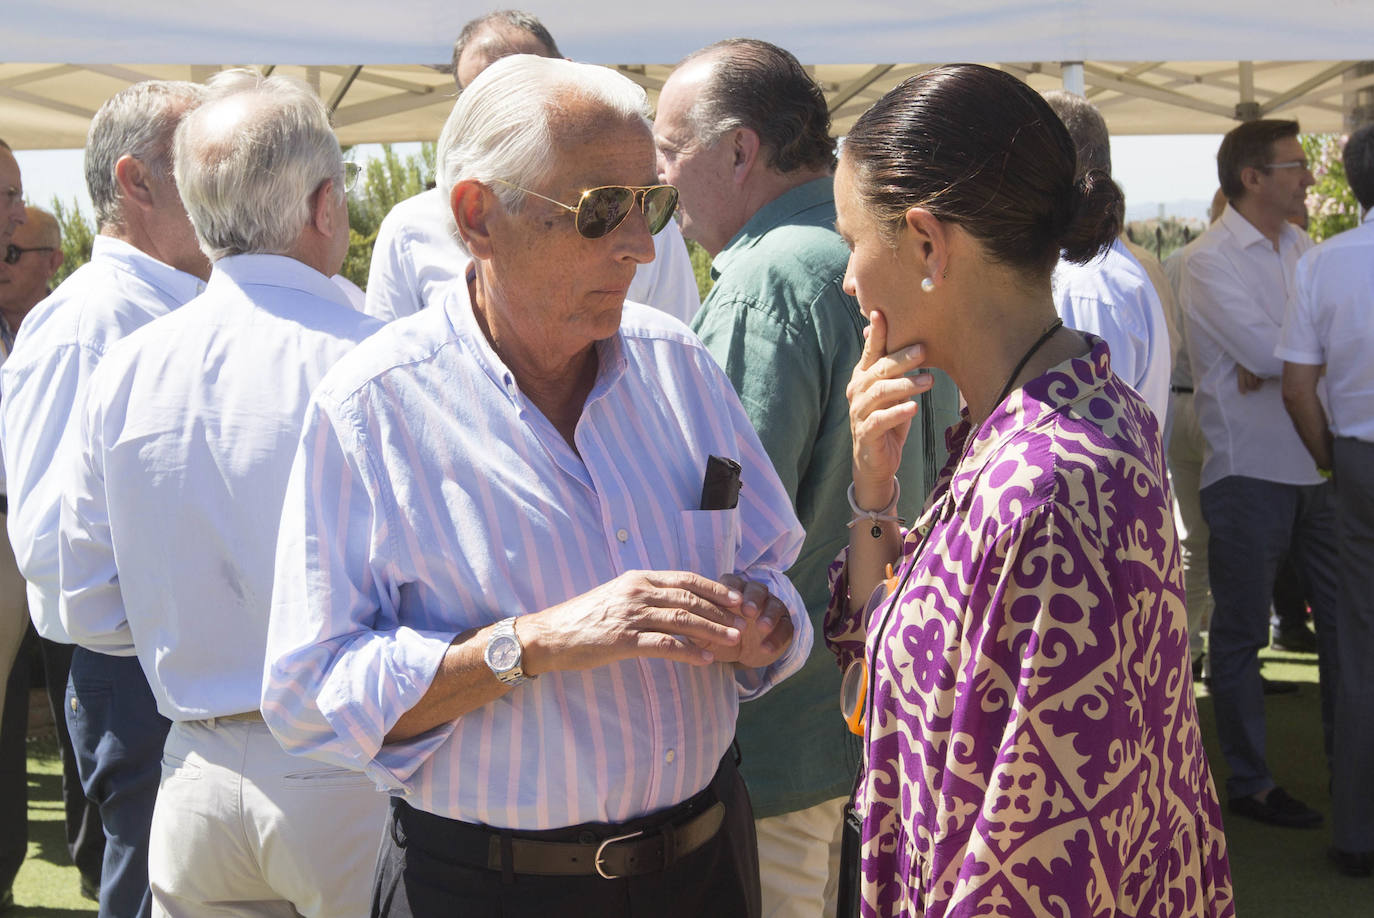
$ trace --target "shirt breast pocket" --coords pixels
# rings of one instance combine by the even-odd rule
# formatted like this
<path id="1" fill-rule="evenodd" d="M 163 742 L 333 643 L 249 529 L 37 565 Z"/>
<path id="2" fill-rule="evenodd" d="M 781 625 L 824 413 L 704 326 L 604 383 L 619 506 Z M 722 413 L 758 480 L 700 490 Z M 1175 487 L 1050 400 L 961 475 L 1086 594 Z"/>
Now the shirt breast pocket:
<path id="1" fill-rule="evenodd" d="M 679 548 L 682 568 L 712 579 L 718 578 L 721 574 L 735 572 L 739 538 L 739 510 L 734 508 L 715 510 L 689 510 L 680 512 Z"/>

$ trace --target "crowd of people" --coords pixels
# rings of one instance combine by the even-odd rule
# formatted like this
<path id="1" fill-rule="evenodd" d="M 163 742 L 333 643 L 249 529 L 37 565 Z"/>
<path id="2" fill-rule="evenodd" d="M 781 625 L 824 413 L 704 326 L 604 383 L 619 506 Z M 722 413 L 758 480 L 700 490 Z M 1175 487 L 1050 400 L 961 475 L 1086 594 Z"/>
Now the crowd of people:
<path id="1" fill-rule="evenodd" d="M 1374 871 L 1374 360 L 1374 262 L 1367 224 L 1316 248 L 1299 226 L 1310 176 L 1293 121 L 1246 121 L 1222 141 L 1215 225 L 1164 265 L 1126 242 L 1106 123 L 1090 103 L 975 64 L 939 67 L 901 83 L 864 114 L 838 149 L 822 91 L 790 52 L 764 41 L 730 38 L 688 55 L 663 85 L 652 121 L 644 90 L 613 70 L 567 60 L 535 16 L 503 10 L 469 22 L 453 48 L 457 100 L 438 141 L 436 187 L 396 206 L 379 231 L 365 293 L 337 277 L 350 238 L 345 194 L 353 176 L 316 94 L 289 78 L 228 70 L 201 84 L 147 81 L 116 94 L 91 119 L 85 173 L 99 226 L 90 261 L 48 292 L 62 259 L 57 221 L 25 203 L 17 162 L 0 142 L 0 435 L 7 548 L 0 552 L 0 668 L 19 655 L 0 701 L 0 817 L 21 827 L 29 662 L 42 665 L 63 754 L 67 847 L 102 916 L 541 916 L 1235 915 L 1222 812 L 1287 828 L 1319 825 L 1322 815 L 1281 788 L 1266 764 L 1260 662 L 1274 606 L 1291 609 L 1284 637 L 1318 652 L 1336 868 L 1359 877 Z M 1224 809 L 1203 750 L 1192 683 L 1208 678 L 1226 770 Z M 1350 137 L 1345 168 L 1363 207 L 1374 205 L 1374 128 Z M 25 852 L 23 834 L 0 838 L 0 913 Z M 712 290 L 700 301 L 684 238 L 711 255 Z"/>

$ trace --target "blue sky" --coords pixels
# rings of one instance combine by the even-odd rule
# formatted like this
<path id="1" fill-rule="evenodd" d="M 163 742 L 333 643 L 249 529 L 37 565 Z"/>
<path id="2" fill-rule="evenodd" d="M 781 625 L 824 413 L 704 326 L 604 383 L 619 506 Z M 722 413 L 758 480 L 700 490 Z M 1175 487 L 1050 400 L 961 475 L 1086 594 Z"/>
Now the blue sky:
<path id="1" fill-rule="evenodd" d="M 1144 135 L 1115 137 L 1112 142 L 1115 177 L 1124 189 L 1129 206 L 1138 206 L 1147 202 L 1168 203 L 1179 201 L 1199 201 L 1205 207 L 1216 188 L 1215 153 L 1220 141 L 1220 135 Z M 86 214 L 90 213 L 89 197 L 85 194 L 81 150 L 19 151 L 17 157 L 22 171 L 26 195 L 30 201 L 46 207 L 54 194 L 66 201 L 76 197 Z M 401 144 L 398 149 L 413 150 L 417 145 Z M 358 147 L 362 156 L 375 147 Z"/>

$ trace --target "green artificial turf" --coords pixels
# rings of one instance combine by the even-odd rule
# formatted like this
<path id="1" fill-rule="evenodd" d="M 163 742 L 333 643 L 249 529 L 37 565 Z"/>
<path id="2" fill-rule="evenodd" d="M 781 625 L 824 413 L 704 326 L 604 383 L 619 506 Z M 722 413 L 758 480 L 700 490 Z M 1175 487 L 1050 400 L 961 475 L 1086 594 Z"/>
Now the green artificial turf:
<path id="1" fill-rule="evenodd" d="M 16 907 L 4 917 L 61 918 L 97 915 L 96 903 L 83 897 L 80 891 L 80 874 L 72 864 L 66 848 L 61 797 L 61 767 L 55 739 L 51 735 L 28 741 L 29 840 L 27 857 L 18 874 L 13 889 Z"/>
<path id="2" fill-rule="evenodd" d="M 1239 918 L 1289 918 L 1293 916 L 1321 916 L 1325 918 L 1374 918 L 1374 879 L 1351 879 L 1328 866 L 1329 824 L 1314 830 L 1280 829 L 1224 814 Z M 29 742 L 30 841 L 28 857 L 15 882 L 16 910 L 8 916 L 88 916 L 96 914 L 95 904 L 79 895 L 79 873 L 70 863 L 63 840 L 60 765 L 52 738 Z M 1264 652 L 1264 676 L 1302 683 L 1298 694 L 1267 698 L 1268 754 L 1274 776 L 1289 792 L 1330 817 L 1328 777 L 1323 751 L 1315 656 Z M 1226 768 L 1217 749 L 1212 705 L 1204 689 L 1199 692 L 1198 707 L 1209 759 L 1224 806 Z"/>

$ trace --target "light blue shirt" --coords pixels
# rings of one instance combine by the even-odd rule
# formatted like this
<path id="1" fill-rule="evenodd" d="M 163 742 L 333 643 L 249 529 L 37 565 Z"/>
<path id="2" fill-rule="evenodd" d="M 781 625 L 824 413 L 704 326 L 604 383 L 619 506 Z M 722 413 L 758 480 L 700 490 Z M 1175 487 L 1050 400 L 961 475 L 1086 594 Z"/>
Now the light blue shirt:
<path id="1" fill-rule="evenodd" d="M 79 424 L 78 455 L 62 491 L 60 538 L 61 619 L 69 635 L 79 644 L 103 653 L 136 650 L 162 714 L 175 721 L 256 711 L 260 699 L 277 530 L 282 502 L 309 396 L 327 369 L 382 323 L 356 312 L 333 281 L 295 259 L 274 255 L 239 255 L 218 260 L 205 293 L 114 345 L 92 375 Z"/>
<path id="2" fill-rule="evenodd" d="M 28 607 L 38 633 L 52 640 L 73 644 L 59 620 L 58 519 L 62 489 L 68 481 L 67 464 L 76 450 L 77 424 L 71 423 L 82 401 L 88 378 L 111 344 L 155 318 L 162 316 L 196 296 L 205 286 L 200 279 L 166 265 L 121 240 L 102 235 L 94 239 L 91 261 L 79 268 L 29 314 L 20 327 L 13 352 L 0 369 L 0 444 L 8 477 L 8 530 L 20 571 L 28 583 Z"/>
<path id="3" fill-rule="evenodd" d="M 732 740 L 739 700 L 755 697 L 802 665 L 812 644 L 812 628 L 798 594 L 783 574 L 798 554 L 803 536 L 788 497 L 727 379 L 699 340 L 681 323 L 651 308 L 626 303 L 619 334 L 598 344 L 599 371 L 575 431 L 576 452 L 525 395 L 477 326 L 465 286 L 441 305 L 391 323 L 342 360 L 317 389 L 283 508 L 262 711 L 286 749 L 362 769 L 420 809 L 465 821 L 528 830 L 599 821 L 618 822 L 676 804 L 707 785 Z M 546 673 L 467 715 L 407 741 L 383 745 L 383 736 L 424 696 L 450 643 L 463 631 L 555 605 L 635 569 L 692 571 L 712 578 L 734 570 L 765 584 L 791 611 L 796 636 L 781 658 L 763 671 L 637 658 L 584 671 Z M 704 470 L 711 453 L 740 461 L 743 486 L 735 510 L 699 510 Z"/>

